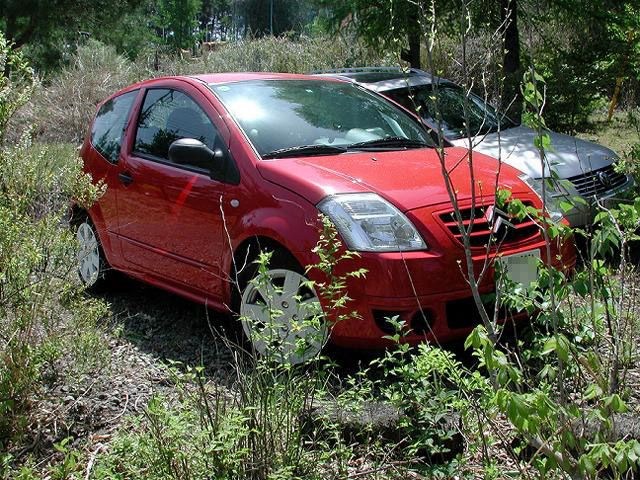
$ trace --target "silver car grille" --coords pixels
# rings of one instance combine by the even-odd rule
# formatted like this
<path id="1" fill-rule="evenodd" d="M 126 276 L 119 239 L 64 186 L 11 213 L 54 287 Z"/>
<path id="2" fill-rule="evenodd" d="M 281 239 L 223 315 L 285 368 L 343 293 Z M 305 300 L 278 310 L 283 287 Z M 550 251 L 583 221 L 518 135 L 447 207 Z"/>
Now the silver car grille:
<path id="1" fill-rule="evenodd" d="M 586 197 L 599 196 L 609 191 L 620 187 L 626 183 L 627 179 L 626 175 L 615 171 L 613 164 L 608 166 L 568 178 L 576 188 L 579 194 Z"/>

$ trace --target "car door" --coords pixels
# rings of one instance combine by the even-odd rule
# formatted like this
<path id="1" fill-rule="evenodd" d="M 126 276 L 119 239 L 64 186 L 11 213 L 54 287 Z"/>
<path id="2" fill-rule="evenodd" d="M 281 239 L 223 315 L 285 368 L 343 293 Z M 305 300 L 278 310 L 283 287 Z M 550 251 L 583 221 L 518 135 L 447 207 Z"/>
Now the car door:
<path id="1" fill-rule="evenodd" d="M 102 242 L 111 262 L 118 263 L 120 250 L 116 248 L 117 240 L 116 234 L 118 222 L 116 193 L 118 180 L 117 175 L 121 146 L 133 105 L 140 91 L 133 90 L 108 99 L 100 106 L 91 125 L 88 141 L 93 148 L 86 143 L 80 153 L 83 158 L 86 171 L 91 174 L 94 182 L 103 182 L 107 187 L 99 201 L 95 203 L 90 211 L 94 222 L 99 227 L 102 238 Z"/>
<path id="2" fill-rule="evenodd" d="M 175 82 L 164 87 L 147 88 L 141 101 L 135 127 L 131 132 L 128 149 L 119 176 L 122 184 L 117 197 L 120 235 L 124 259 L 139 273 L 160 277 L 161 281 L 201 292 L 207 296 L 218 297 L 221 293 L 220 259 L 224 243 L 221 203 L 230 186 L 224 179 L 212 179 L 209 170 L 199 165 L 186 163 L 175 164 L 168 157 L 169 146 L 175 140 L 181 138 L 196 138 L 213 150 L 219 149 L 228 161 L 232 161 L 228 148 L 228 131 L 213 107 L 201 93 L 188 85 Z"/>

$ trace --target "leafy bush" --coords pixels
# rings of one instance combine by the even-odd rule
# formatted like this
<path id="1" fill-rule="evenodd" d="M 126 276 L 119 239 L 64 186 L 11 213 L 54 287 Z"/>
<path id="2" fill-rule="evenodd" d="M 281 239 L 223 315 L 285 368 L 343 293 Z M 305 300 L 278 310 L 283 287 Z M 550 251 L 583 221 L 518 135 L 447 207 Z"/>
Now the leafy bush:
<path id="1" fill-rule="evenodd" d="M 226 45 L 217 51 L 194 58 L 161 64 L 162 74 L 176 74 L 187 75 L 203 73 L 232 72 L 260 72 L 307 73 L 313 70 L 382 64 L 392 59 L 376 55 L 357 41 L 350 44 L 332 37 L 309 37 L 303 36 L 296 40 L 285 37 L 265 37 L 253 39 L 243 39 Z"/>
<path id="2" fill-rule="evenodd" d="M 94 325 L 102 312 L 101 303 L 84 299 L 75 276 L 76 241 L 74 235 L 64 226 L 72 197 L 88 205 L 98 197 L 99 190 L 83 172 L 73 147 L 45 147 L 32 144 L 28 130 L 16 145 L 0 144 L 0 286 L 0 451 L 4 451 L 16 436 L 26 431 L 31 403 L 38 394 L 45 377 L 55 377 L 63 367 L 71 375 L 96 360 L 100 342 Z M 0 111 L 12 113 L 22 101 L 32 81 L 20 53 L 10 51 L 8 45 L 0 39 L 0 71 L 8 64 L 11 71 L 9 80 L 5 79 L 0 97 Z M 1 139 L 5 132 L 3 128 L 0 132 Z"/>
<path id="3" fill-rule="evenodd" d="M 544 49 L 536 59 L 536 70 L 546 79 L 548 100 L 545 110 L 545 119 L 550 129 L 572 133 L 588 124 L 588 117 L 597 108 L 603 106 L 606 102 L 603 92 L 603 72 L 599 71 L 593 57 L 587 58 L 584 49 L 574 47 L 568 50 L 550 49 Z"/>

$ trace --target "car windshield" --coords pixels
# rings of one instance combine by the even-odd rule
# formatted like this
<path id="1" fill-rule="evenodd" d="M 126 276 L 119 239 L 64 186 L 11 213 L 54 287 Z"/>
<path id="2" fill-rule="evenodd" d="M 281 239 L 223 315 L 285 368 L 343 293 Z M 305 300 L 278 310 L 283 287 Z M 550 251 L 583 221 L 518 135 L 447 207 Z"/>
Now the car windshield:
<path id="1" fill-rule="evenodd" d="M 445 85 L 439 85 L 438 92 L 439 107 L 441 114 L 443 135 L 450 140 L 460 139 L 467 136 L 467 131 L 465 127 L 464 106 L 464 92 L 460 87 Z M 418 112 L 428 125 L 435 129 L 437 124 L 436 119 L 436 108 L 434 94 L 432 85 L 426 84 L 417 86 L 400 88 L 383 92 L 384 94 L 412 111 Z M 470 130 L 472 135 L 491 133 L 498 130 L 499 122 L 501 130 L 514 127 L 514 123 L 504 115 L 499 113 L 492 107 L 475 95 L 469 95 L 469 108 Z"/>
<path id="2" fill-rule="evenodd" d="M 373 148 L 383 150 L 430 147 L 434 144 L 429 135 L 417 121 L 383 98 L 350 83 L 321 80 L 279 80 L 254 80 L 220 84 L 210 84 L 211 88 L 238 123 L 261 156 L 268 158 L 278 156 L 283 153 L 301 155 L 321 155 L 342 153 L 354 149 Z"/>

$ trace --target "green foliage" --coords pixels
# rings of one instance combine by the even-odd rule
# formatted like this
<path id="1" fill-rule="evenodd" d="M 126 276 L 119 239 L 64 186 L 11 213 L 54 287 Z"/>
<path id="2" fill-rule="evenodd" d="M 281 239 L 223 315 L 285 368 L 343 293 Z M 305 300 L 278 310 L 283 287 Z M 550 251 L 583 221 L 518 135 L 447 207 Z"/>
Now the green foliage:
<path id="1" fill-rule="evenodd" d="M 628 141 L 630 144 L 628 149 L 620 160 L 620 170 L 633 176 L 637 184 L 640 179 L 640 121 L 639 110 L 636 108 L 628 111 L 626 115 L 627 123 L 634 131 L 633 140 Z"/>
<path id="2" fill-rule="evenodd" d="M 240 478 L 247 467 L 248 450 L 241 443 L 249 434 L 248 426 L 240 411 L 224 407 L 220 402 L 213 404 L 221 409 L 212 412 L 211 423 L 208 417 L 202 417 L 200 406 L 185 399 L 178 407 L 170 407 L 162 398 L 154 397 L 148 406 L 143 417 L 130 420 L 128 428 L 115 438 L 108 453 L 97 462 L 93 475 L 95 479 L 130 478 L 160 479 L 171 478 Z"/>
<path id="3" fill-rule="evenodd" d="M 7 72 L 0 77 L 0 145 L 2 144 L 8 123 L 18 109 L 28 102 L 34 87 L 34 75 L 32 70 L 29 66 L 21 52 L 12 52 L 10 43 L 2 36 L 0 31 L 0 72 Z"/>
<path id="4" fill-rule="evenodd" d="M 302 31 L 315 15 L 315 11 L 312 0 L 238 0 L 234 6 L 237 17 L 232 20 L 240 25 L 242 34 L 257 37 L 271 34 L 278 36 Z"/>
<path id="5" fill-rule="evenodd" d="M 104 311 L 100 302 L 84 300 L 75 277 L 76 242 L 74 235 L 64 226 L 72 197 L 89 206 L 101 192 L 83 172 L 73 148 L 59 149 L 33 145 L 27 130 L 16 145 L 0 145 L 0 284 L 0 450 L 4 450 L 13 439 L 24 431 L 32 399 L 38 395 L 44 373 L 55 376 L 63 369 L 70 374 L 77 373 L 99 361 L 101 342 L 94 324 Z M 10 115 L 30 92 L 31 72 L 19 55 L 9 50 L 7 43 L 0 39 L 0 57 L 14 68 L 12 77 L 3 79 L 0 111 Z M 4 116 L 4 126 L 9 118 Z M 6 132 L 1 128 L 0 137 Z"/>
<path id="6" fill-rule="evenodd" d="M 547 81 L 547 103 L 545 116 L 550 128 L 562 131 L 573 132 L 588 125 L 588 116 L 597 108 L 608 104 L 613 94 L 617 76 L 625 79 L 625 88 L 632 88 L 632 79 L 637 79 L 640 71 L 636 53 L 640 46 L 638 9 L 640 5 L 637 0 L 607 1 L 597 4 L 582 0 L 561 0 L 544 9 L 531 9 L 528 18 L 541 32 L 529 53 L 531 61 Z"/>
<path id="7" fill-rule="evenodd" d="M 361 38 L 370 46 L 379 50 L 387 50 L 398 53 L 404 49 L 406 60 L 410 61 L 413 67 L 420 67 L 420 45 L 422 30 L 420 19 L 423 14 L 420 4 L 407 0 L 378 0 L 374 1 L 360 0 L 339 1 L 331 0 L 318 0 L 319 5 L 325 8 L 327 14 L 324 20 L 326 25 L 335 31 L 350 25 L 354 30 L 357 36 Z"/>
<path id="8" fill-rule="evenodd" d="M 139 4 L 123 11 L 118 22 L 110 28 L 100 28 L 100 24 L 92 33 L 91 38 L 116 49 L 117 53 L 133 61 L 146 50 L 158 48 L 162 42 L 162 38 L 157 36 L 156 32 L 150 25 L 149 19 L 157 18 L 156 0 L 141 0 Z M 68 67 L 69 63 L 73 62 L 75 51 L 66 59 L 64 67 Z M 78 47 L 86 46 L 86 42 L 80 42 Z"/>
<path id="9" fill-rule="evenodd" d="M 69 47 L 77 42 L 80 32 L 90 33 L 92 31 L 107 30 L 117 25 L 120 18 L 128 9 L 137 7 L 141 0 L 87 0 L 83 1 L 63 0 L 52 2 L 45 0 L 4 0 L 0 4 L 0 29 L 16 48 L 26 46 L 29 59 L 38 69 L 45 70 L 58 68 L 64 56 L 69 51 Z"/>
<path id="10" fill-rule="evenodd" d="M 632 475 L 639 466 L 635 440 L 628 441 L 614 435 L 614 416 L 626 411 L 624 379 L 626 370 L 636 352 L 632 333 L 637 327 L 637 320 L 627 307 L 630 281 L 635 272 L 628 264 L 628 243 L 638 238 L 636 231 L 640 216 L 640 201 L 608 209 L 602 207 L 595 221 L 598 228 L 588 243 L 586 268 L 572 276 L 554 267 L 550 259 L 538 264 L 538 280 L 527 286 L 513 283 L 503 276 L 498 264 L 496 270 L 496 288 L 501 302 L 512 312 L 527 311 L 533 320 L 528 343 L 519 342 L 515 350 L 503 349 L 488 334 L 484 326 L 477 326 L 464 345 L 473 350 L 494 381 L 492 391 L 484 392 L 486 403 L 497 407 L 516 430 L 522 442 L 539 452 L 530 460 L 543 475 L 551 471 L 561 471 L 574 478 L 595 478 L 607 469 L 617 478 Z M 536 145 L 542 161 L 546 163 L 545 151 L 553 147 L 544 129 L 546 124 L 542 115 L 544 80 L 532 67 L 525 76 L 522 93 L 527 108 L 524 117 L 537 132 Z M 542 214 L 514 199 L 509 206 L 509 212 L 519 217 L 530 216 L 544 225 L 548 256 L 550 243 L 564 241 L 571 232 L 549 223 Z M 614 266 L 606 263 L 600 256 L 620 257 Z M 547 165 L 551 173 L 548 180 L 553 183 L 558 181 L 552 165 Z M 579 425 L 594 425 L 590 433 L 584 432 Z"/>
<path id="11" fill-rule="evenodd" d="M 159 26 L 168 29 L 171 33 L 166 39 L 175 49 L 189 49 L 195 46 L 196 39 L 195 28 L 197 24 L 197 14 L 202 5 L 201 0 L 158 0 Z"/>
<path id="12" fill-rule="evenodd" d="M 95 478 L 234 478 L 280 479 L 297 478 L 324 478 L 319 466 L 332 455 L 345 455 L 350 452 L 327 448 L 324 438 L 316 437 L 316 432 L 302 427 L 301 423 L 312 407 L 316 397 L 325 395 L 325 386 L 328 376 L 327 369 L 318 356 L 309 358 L 299 365 L 293 365 L 285 355 L 260 354 L 252 350 L 246 356 L 236 355 L 233 367 L 238 376 L 232 390 L 211 386 L 203 375 L 203 367 L 182 367 L 178 362 L 171 362 L 172 377 L 182 400 L 170 406 L 162 398 L 156 398 L 148 405 L 143 418 L 134 419 L 130 428 L 116 438 L 108 454 L 101 457 L 96 465 Z M 324 221 L 317 251 L 320 258 L 317 269 L 326 275 L 326 283 L 309 283 L 337 309 L 342 308 L 347 300 L 344 290 L 344 277 L 334 273 L 337 263 L 354 256 L 340 248 L 333 226 Z M 256 260 L 257 276 L 250 281 L 258 288 L 270 292 L 277 288 L 270 281 L 269 275 L 272 252 L 261 252 Z M 278 331 L 278 320 L 281 314 L 272 303 L 269 292 L 264 300 L 269 319 L 260 323 L 262 331 Z M 310 330 L 327 321 L 317 307 L 311 312 L 307 312 L 295 328 Z M 281 338 L 251 336 L 252 340 L 265 342 L 268 351 L 276 352 L 282 345 Z M 305 337 L 297 347 L 304 351 L 304 342 L 315 340 Z M 242 321 L 253 322 L 252 317 Z"/>
<path id="13" fill-rule="evenodd" d="M 613 77 L 605 74 L 596 65 L 600 54 L 592 49 L 585 49 L 583 44 L 576 43 L 566 50 L 559 50 L 555 45 L 542 49 L 535 58 L 536 69 L 547 81 L 547 87 L 546 94 L 549 100 L 545 109 L 545 116 L 550 128 L 558 131 L 573 132 L 587 125 L 589 116 L 595 109 L 605 104 L 604 90 L 607 86 L 606 81 L 614 82 Z"/>
<path id="14" fill-rule="evenodd" d="M 396 349 L 387 352 L 382 359 L 373 361 L 371 365 L 378 368 L 383 372 L 383 376 L 374 389 L 378 398 L 382 398 L 396 406 L 406 415 L 402 427 L 405 440 L 401 448 L 405 455 L 412 457 L 419 455 L 435 460 L 450 452 L 448 443 L 457 433 L 456 418 L 469 407 L 469 403 L 463 392 L 483 390 L 489 386 L 486 380 L 477 372 L 471 373 L 457 360 L 451 352 L 426 344 L 420 344 L 415 352 L 410 352 L 407 344 L 399 344 Z"/>

